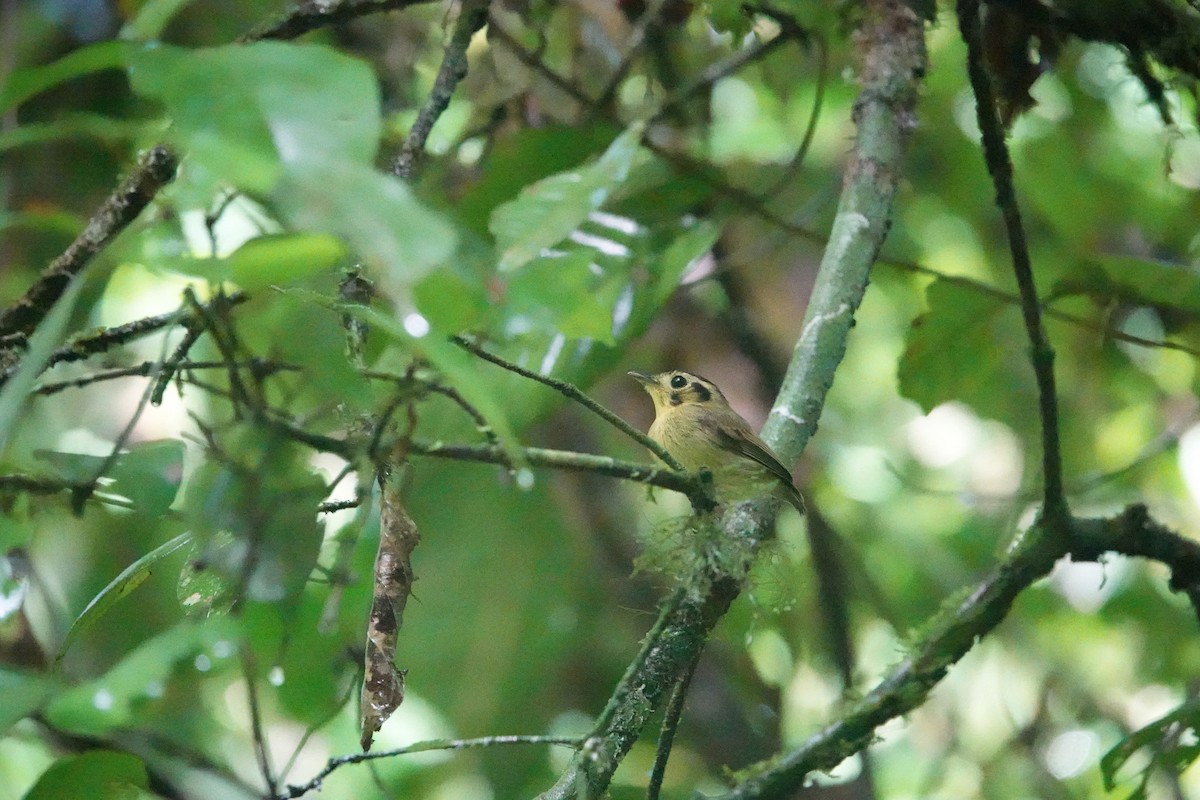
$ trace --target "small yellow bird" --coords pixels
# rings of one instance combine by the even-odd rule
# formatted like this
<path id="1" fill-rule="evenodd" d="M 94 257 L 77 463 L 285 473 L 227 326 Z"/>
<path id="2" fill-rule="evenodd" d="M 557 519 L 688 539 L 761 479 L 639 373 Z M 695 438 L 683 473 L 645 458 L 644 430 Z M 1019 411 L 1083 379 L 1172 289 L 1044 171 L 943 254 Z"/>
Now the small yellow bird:
<path id="1" fill-rule="evenodd" d="M 789 472 L 770 449 L 753 431 L 747 422 L 731 408 L 723 394 L 712 382 L 691 373 L 675 370 L 651 375 L 630 371 L 629 375 L 641 383 L 653 400 L 656 415 L 648 434 L 675 458 L 686 470 L 694 472 L 706 467 L 712 473 L 717 503 L 725 504 L 771 494 L 793 505 L 802 515 L 805 511 L 804 502 Z"/>

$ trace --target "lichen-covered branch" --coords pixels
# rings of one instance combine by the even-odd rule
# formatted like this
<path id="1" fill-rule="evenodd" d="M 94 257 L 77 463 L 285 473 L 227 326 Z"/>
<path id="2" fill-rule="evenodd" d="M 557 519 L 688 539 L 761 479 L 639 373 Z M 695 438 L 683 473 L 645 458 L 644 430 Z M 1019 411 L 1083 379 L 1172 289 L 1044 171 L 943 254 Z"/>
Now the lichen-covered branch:
<path id="1" fill-rule="evenodd" d="M 924 75 L 926 59 L 922 22 L 906 3 L 891 0 L 875 0 L 866 6 L 866 20 L 856 35 L 861 56 L 860 81 L 862 88 L 853 110 L 858 137 L 846 171 L 837 211 L 805 316 L 778 399 L 761 434 L 787 464 L 795 461 L 814 432 L 828 391 L 843 356 L 856 311 L 866 290 L 870 271 L 890 227 L 891 209 L 900 178 L 905 143 L 916 122 L 917 81 Z"/>
<path id="2" fill-rule="evenodd" d="M 875 0 L 866 4 L 860 35 L 862 90 L 853 115 L 859 132 L 847 171 L 838 212 L 809 306 L 802 335 L 796 346 L 781 394 L 763 435 L 788 464 L 795 461 L 813 430 L 835 371 L 844 354 L 854 312 L 866 288 L 870 267 L 885 237 L 899 177 L 905 141 L 915 122 L 916 85 L 926 66 L 922 23 L 901 0 Z M 576 757 L 552 789 L 542 795 L 545 800 L 600 796 L 654 709 L 660 708 L 717 622 L 741 590 L 741 576 L 735 568 L 727 574 L 711 574 L 703 592 L 671 597 L 664 605 L 640 657 L 620 681 L 585 750 Z M 755 503 L 736 508 L 721 521 L 728 538 L 746 543 L 748 551 L 770 534 L 773 510 Z"/>
<path id="3" fill-rule="evenodd" d="M 831 770 L 844 760 L 872 743 L 877 727 L 922 705 L 931 690 L 958 660 L 1005 618 L 1016 596 L 1050 571 L 1059 558 L 1068 555 L 1077 560 L 1096 560 L 1109 553 L 1160 560 L 1172 570 L 1171 589 L 1186 593 L 1200 617 L 1200 544 L 1173 533 L 1149 518 L 1144 507 L 1136 504 L 1114 518 L 1070 520 L 1065 536 L 1047 535 L 1036 525 L 1013 547 L 1005 560 L 964 595 L 948 603 L 907 656 L 867 695 L 849 707 L 839 718 L 792 752 L 756 768 L 728 793 L 711 800 L 750 800 L 786 796 L 803 786 L 811 772 Z"/>

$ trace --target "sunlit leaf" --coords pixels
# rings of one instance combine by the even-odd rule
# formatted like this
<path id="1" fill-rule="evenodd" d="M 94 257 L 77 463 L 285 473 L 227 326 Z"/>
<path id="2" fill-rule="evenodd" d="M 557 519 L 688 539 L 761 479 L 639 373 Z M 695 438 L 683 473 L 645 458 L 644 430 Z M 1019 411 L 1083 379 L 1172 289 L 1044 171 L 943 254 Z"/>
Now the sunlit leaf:
<path id="1" fill-rule="evenodd" d="M 278 203 L 286 218 L 296 229 L 325 231 L 342 237 L 367 265 L 392 296 L 402 296 L 433 266 L 449 258 L 455 247 L 456 235 L 452 226 L 440 215 L 423 205 L 399 179 L 379 173 L 368 166 L 349 163 L 290 165 L 278 192 Z"/>
<path id="2" fill-rule="evenodd" d="M 499 270 L 506 271 L 516 269 L 564 239 L 582 223 L 590 213 L 601 207 L 614 189 L 626 179 L 640 151 L 640 141 L 644 128 L 643 124 L 634 124 L 614 141 L 600 158 L 584 166 L 548 177 L 526 188 L 519 197 L 495 209 L 489 227 L 501 252 Z"/>
<path id="3" fill-rule="evenodd" d="M 378 92 L 374 77 L 366 64 L 322 46 L 276 42 L 257 43 L 191 50 L 159 44 L 130 52 L 130 75 L 135 91 L 164 103 L 174 123 L 170 135 L 188 152 L 189 158 L 202 168 L 246 190 L 265 194 L 273 189 L 285 163 L 321 165 L 344 162 L 368 165 L 375 154 L 381 129 Z"/>
<path id="4" fill-rule="evenodd" d="M 226 259 L 231 279 L 240 286 L 248 290 L 260 289 L 275 284 L 283 285 L 331 268 L 345 257 L 345 250 L 337 240 L 327 235 L 298 233 L 261 236 L 249 240 Z"/>

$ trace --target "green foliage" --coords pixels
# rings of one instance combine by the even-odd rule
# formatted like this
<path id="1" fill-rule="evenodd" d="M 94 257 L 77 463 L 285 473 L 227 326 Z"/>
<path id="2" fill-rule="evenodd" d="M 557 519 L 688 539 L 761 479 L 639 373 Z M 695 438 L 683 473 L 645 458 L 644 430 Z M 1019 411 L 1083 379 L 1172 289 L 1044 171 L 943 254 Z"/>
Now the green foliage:
<path id="1" fill-rule="evenodd" d="M 410 693 L 378 745 L 502 732 L 587 731 L 646 634 L 663 590 L 683 584 L 702 595 L 710 568 L 750 576 L 706 651 L 676 741 L 664 796 L 709 791 L 724 773 L 808 740 L 872 688 L 915 639 L 950 626 L 1040 498 L 1039 423 L 1028 344 L 978 143 L 953 23 L 927 27 L 931 58 L 892 228 L 832 389 L 797 475 L 821 520 L 782 516 L 778 540 L 757 556 L 660 490 L 653 509 L 641 489 L 595 475 L 526 468 L 527 445 L 650 461 L 649 455 L 550 388 L 480 360 L 451 342 L 459 334 L 512 363 L 585 389 L 644 429 L 650 404 L 622 372 L 683 366 L 717 381 L 739 412 L 761 424 L 798 336 L 850 147 L 864 38 L 850 36 L 863 4 L 783 2 L 760 15 L 736 2 L 646 4 L 663 15 L 653 22 L 636 2 L 498 7 L 468 51 L 469 71 L 407 184 L 382 170 L 433 88 L 454 17 L 420 4 L 285 41 L 229 44 L 281 3 L 119 2 L 121 39 L 77 47 L 66 22 L 42 18 L 46 4 L 19 4 L 12 68 L 3 85 L 0 307 L 10 305 L 79 232 L 141 148 L 163 139 L 182 157 L 174 182 L 86 268 L 27 343 L 0 341 L 10 375 L 0 394 L 0 477 L 37 480 L 40 493 L 0 490 L 0 661 L 0 799 L 148 796 L 146 766 L 173 792 L 237 797 L 254 772 L 252 704 L 280 787 L 308 779 L 324 758 L 357 751 L 356 701 L 379 523 L 375 468 L 414 441 L 467 448 L 500 443 L 505 465 L 409 456 L 402 494 L 422 537 L 396 657 Z M 1195 420 L 1199 151 L 1190 125 L 1164 130 L 1113 50 L 1074 42 L 1033 88 L 1040 103 L 1010 130 L 1021 208 L 1055 352 L 1070 507 L 1091 517 L 1143 500 L 1156 518 L 1195 538 Z M 1194 762 L 1195 705 L 1183 693 L 1200 667 L 1194 616 L 1153 568 L 1114 558 L 1094 573 L 1070 563 L 1019 597 L 1007 620 L 953 666 L 935 691 L 905 689 L 923 705 L 875 743 L 870 763 L 877 797 L 1098 797 L 1132 780 L 1141 798 Z M 542 749 L 484 750 L 375 762 L 380 782 L 404 797 L 536 796 L 562 767 Z M 612 796 L 642 796 L 654 749 L 648 732 L 618 776 Z M 374 797 L 379 791 L 365 766 L 344 765 L 323 782 L 328 797 Z M 826 524 L 838 563 L 816 575 L 803 526 Z M 780 27 L 784 13 L 806 34 L 740 63 Z M 52 354 L 69 335 L 73 344 L 116 336 L 83 362 Z M 820 119 L 803 162 L 788 165 L 818 98 Z M 146 390 L 168 367 L 173 377 L 160 406 L 140 406 Z M 624 713 L 641 720 L 659 712 L 636 690 Z M 317 507 L 359 493 L 360 509 L 331 516 Z M 62 753 L 63 736 L 94 737 L 80 756 Z M 1152 709 L 1177 709 L 1122 740 Z M 160 324 L 135 334 L 118 327 L 161 315 Z M 293 741 L 304 743 L 294 771 L 282 774 Z M 351 267 L 373 290 L 346 293 Z M 1190 772 L 1178 777 L 1183 797 L 1200 791 Z M 933 3 L 907 3 L 930 20 Z"/>
<path id="2" fill-rule="evenodd" d="M 1169 775 L 1180 775 L 1192 765 L 1200 755 L 1200 745 L 1196 741 L 1196 734 L 1200 721 L 1200 703 L 1193 701 L 1181 706 L 1165 716 L 1129 735 L 1104 755 L 1100 762 L 1106 790 L 1113 791 L 1123 780 L 1118 774 L 1140 751 L 1149 750 L 1150 760 L 1138 770 L 1139 783 L 1125 800 L 1146 800 L 1151 777 L 1160 770 Z"/>
<path id="3" fill-rule="evenodd" d="M 901 393 L 928 411 L 942 403 L 956 400 L 968 403 L 982 416 L 1017 423 L 1035 401 L 1036 396 L 1026 355 L 1027 349 L 1018 309 L 1011 304 L 943 279 L 932 283 L 926 291 L 927 312 L 914 321 L 898 370 Z"/>
<path id="4" fill-rule="evenodd" d="M 101 800 L 136 800 L 155 796 L 148 791 L 148 777 L 144 763 L 138 758 L 127 753 L 101 750 L 94 750 L 83 754 L 65 757 L 44 773 L 35 786 L 24 796 L 25 800 L 84 800 L 89 797 Z"/>

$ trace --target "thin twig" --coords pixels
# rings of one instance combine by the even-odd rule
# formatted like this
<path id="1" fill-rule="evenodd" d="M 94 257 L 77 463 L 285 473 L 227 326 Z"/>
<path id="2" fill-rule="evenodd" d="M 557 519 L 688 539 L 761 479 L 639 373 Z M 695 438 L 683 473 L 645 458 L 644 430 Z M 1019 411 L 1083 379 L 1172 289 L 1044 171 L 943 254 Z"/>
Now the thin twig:
<path id="1" fill-rule="evenodd" d="M 1031 359 L 1039 392 L 1039 410 L 1042 432 L 1044 499 L 1043 513 L 1053 520 L 1066 521 L 1069 512 L 1063 485 L 1056 386 L 1053 366 L 1054 352 L 1045 334 L 1032 266 L 1014 187 L 1012 164 L 983 56 L 979 0 L 958 0 L 957 12 L 961 34 L 967 46 L 967 64 L 969 79 L 976 97 L 977 116 L 981 132 L 984 157 L 995 188 L 996 200 L 1005 223 L 1015 277 L 1021 299 L 1021 309 L 1031 348 Z"/>
<path id="2" fill-rule="evenodd" d="M 578 749 L 584 745 L 580 738 L 530 735 L 496 735 L 469 739 L 452 739 L 430 740 L 391 750 L 352 754 L 329 759 L 325 767 L 308 783 L 301 785 L 290 785 L 286 787 L 286 792 L 277 796 L 274 800 L 290 800 L 319 789 L 326 778 L 342 766 L 412 754 L 440 750 L 458 750 L 506 745 L 548 745 L 569 747 Z"/>
<path id="3" fill-rule="evenodd" d="M 682 493 L 691 498 L 704 490 L 701 482 L 688 474 L 648 465 L 619 461 L 610 457 L 576 452 L 536 448 L 524 448 L 520 452 L 524 461 L 530 465 L 573 471 L 584 471 L 638 482 Z M 429 443 L 414 440 L 410 446 L 411 454 L 483 463 L 506 464 L 506 454 L 501 448 L 490 446 L 450 445 L 437 442 Z"/>
<path id="4" fill-rule="evenodd" d="M 467 50 L 473 35 L 486 24 L 488 17 L 488 0 L 464 0 L 429 96 L 421 108 L 399 153 L 393 163 L 393 173 L 405 181 L 410 181 L 414 175 L 418 162 L 434 124 L 448 106 L 458 84 L 466 77 L 468 70 Z"/>
<path id="5" fill-rule="evenodd" d="M 344 0 L 332 3 L 325 0 L 306 0 L 295 6 L 279 19 L 261 26 L 241 36 L 237 41 L 244 43 L 262 40 L 284 40 L 293 39 L 318 29 L 348 22 L 361 17 L 387 11 L 400 9 L 424 3 L 429 0 Z"/>
<path id="6" fill-rule="evenodd" d="M 520 366 L 490 352 L 478 344 L 462 336 L 454 336 L 453 340 L 455 344 L 483 359 L 514 373 L 535 381 L 554 389 L 566 397 L 579 403 L 649 450 L 656 456 L 673 469 L 679 472 L 684 472 L 682 467 L 662 446 L 592 399 L 572 384 L 546 376 Z"/>
<path id="7" fill-rule="evenodd" d="M 247 690 L 247 697 L 255 755 L 261 775 L 269 794 L 274 797 L 278 792 L 278 780 L 275 776 L 262 724 L 262 717 L 257 688 L 255 658 L 248 644 L 244 641 L 239 648 L 242 671 Z"/>
<path id="8" fill-rule="evenodd" d="M 647 800 L 659 800 L 667 763 L 673 746 L 674 739 L 688 693 L 689 687 L 701 654 L 698 650 L 691 661 L 679 676 L 664 712 L 664 718 L 659 739 L 657 744 L 654 762 L 647 788 Z"/>

